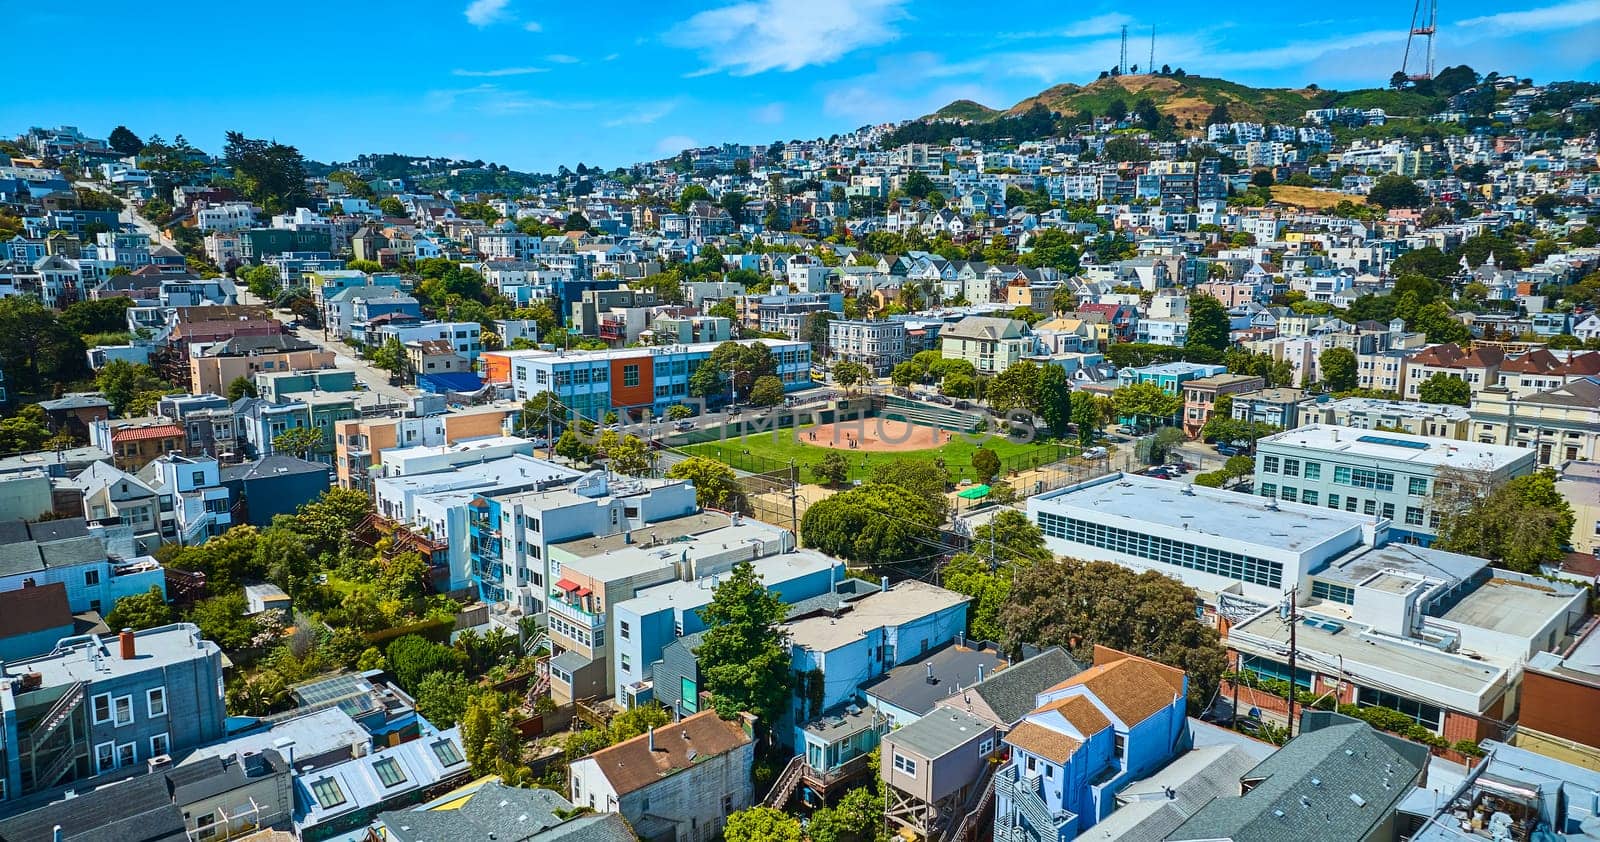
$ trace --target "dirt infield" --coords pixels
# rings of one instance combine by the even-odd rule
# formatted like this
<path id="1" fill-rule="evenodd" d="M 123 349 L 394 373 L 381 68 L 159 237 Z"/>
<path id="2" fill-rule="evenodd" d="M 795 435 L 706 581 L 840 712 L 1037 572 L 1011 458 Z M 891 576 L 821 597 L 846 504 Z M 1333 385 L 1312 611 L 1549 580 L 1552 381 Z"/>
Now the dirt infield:
<path id="1" fill-rule="evenodd" d="M 936 427 L 889 419 L 876 417 L 837 423 L 822 424 L 799 431 L 799 441 L 804 444 L 835 449 L 868 452 L 911 452 L 935 449 L 949 442 L 954 434 Z"/>

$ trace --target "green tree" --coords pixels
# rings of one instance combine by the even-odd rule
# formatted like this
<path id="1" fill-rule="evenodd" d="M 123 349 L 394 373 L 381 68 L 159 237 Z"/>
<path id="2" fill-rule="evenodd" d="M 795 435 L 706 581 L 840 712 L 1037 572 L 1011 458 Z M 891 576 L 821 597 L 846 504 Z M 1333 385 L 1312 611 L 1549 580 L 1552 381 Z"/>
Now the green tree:
<path id="1" fill-rule="evenodd" d="M 1040 370 L 1039 365 L 1027 360 L 1023 360 L 1012 364 L 999 374 L 990 385 L 986 395 L 987 402 L 996 413 L 1005 414 L 1018 409 L 1031 411 L 1035 409 L 1039 394 Z"/>
<path id="2" fill-rule="evenodd" d="M 947 512 L 948 500 L 946 493 L 951 481 L 950 475 L 942 463 L 916 459 L 896 459 L 889 462 L 876 464 L 870 479 L 870 483 L 897 486 L 925 501 L 929 513 L 936 523 L 943 521 Z"/>
<path id="3" fill-rule="evenodd" d="M 1166 425 L 1182 409 L 1182 400 L 1178 397 L 1167 393 L 1159 386 L 1153 383 L 1134 383 L 1119 387 L 1112 394 L 1113 403 L 1118 414 L 1123 417 L 1134 419 L 1137 424 L 1142 425 L 1147 422 Z"/>
<path id="4" fill-rule="evenodd" d="M 687 405 L 683 404 L 675 404 L 667 409 L 666 418 L 670 421 L 675 421 L 687 419 L 693 417 L 694 413 L 693 409 Z"/>
<path id="5" fill-rule="evenodd" d="M 1190 297 L 1189 308 L 1189 327 L 1185 345 L 1186 350 L 1209 352 L 1219 355 L 1231 345 L 1229 316 L 1219 301 L 1210 295 L 1198 295 Z"/>
<path id="6" fill-rule="evenodd" d="M 729 814 L 723 833 L 725 842 L 801 842 L 803 835 L 799 820 L 779 810 L 763 806 L 755 806 Z"/>
<path id="7" fill-rule="evenodd" d="M 597 452 L 595 447 L 580 437 L 574 429 L 570 428 L 562 433 L 555 443 L 554 448 L 555 453 L 576 462 L 588 462 L 594 458 Z"/>
<path id="8" fill-rule="evenodd" d="M 291 454 L 304 459 L 314 452 L 322 450 L 324 446 L 324 436 L 322 430 L 312 427 L 295 427 L 284 430 L 272 439 L 273 452 Z"/>
<path id="9" fill-rule="evenodd" d="M 913 361 L 906 361 L 898 364 L 892 369 L 890 376 L 891 381 L 896 387 L 907 388 L 913 384 L 921 381 L 927 372 Z"/>
<path id="10" fill-rule="evenodd" d="M 569 417 L 568 411 L 553 391 L 545 390 L 538 393 L 523 403 L 522 412 L 522 425 L 524 430 L 541 436 L 548 430 L 564 430 Z"/>
<path id="11" fill-rule="evenodd" d="M 133 156 L 138 154 L 145 146 L 144 142 L 135 134 L 125 126 L 117 125 L 108 136 L 108 143 L 112 149 L 124 156 Z"/>
<path id="12" fill-rule="evenodd" d="M 133 303 L 132 299 L 122 296 L 110 296 L 105 298 L 80 300 L 69 305 L 62 311 L 59 317 L 61 324 L 70 330 L 81 335 L 90 334 L 122 332 L 128 330 L 126 313 Z"/>
<path id="13" fill-rule="evenodd" d="M 460 671 L 440 671 L 426 674 L 421 680 L 415 695 L 417 712 L 435 726 L 442 729 L 450 727 L 461 721 L 472 698 L 472 686 Z"/>
<path id="14" fill-rule="evenodd" d="M 1441 472 L 1434 482 L 1433 508 L 1440 516 L 1435 548 L 1489 558 L 1499 566 L 1523 573 L 1537 573 L 1542 566 L 1562 561 L 1576 519 L 1571 506 L 1556 488 L 1557 475 L 1552 469 L 1545 469 L 1493 485 L 1477 473 L 1462 471 Z"/>
<path id="15" fill-rule="evenodd" d="M 483 776 L 493 774 L 517 776 L 522 754 L 521 740 L 499 693 L 483 692 L 472 696 L 467 702 L 460 720 L 461 741 L 474 775 Z"/>
<path id="16" fill-rule="evenodd" d="M 1450 404 L 1466 407 L 1471 403 L 1471 386 L 1465 381 L 1442 372 L 1437 372 L 1419 385 L 1418 398 L 1423 403 Z"/>
<path id="17" fill-rule="evenodd" d="M 410 362 L 409 357 L 404 346 L 396 336 L 390 336 L 381 346 L 372 352 L 371 359 L 374 366 L 397 376 L 403 376 L 410 371 Z"/>
<path id="18" fill-rule="evenodd" d="M 159 587 L 153 585 L 147 592 L 125 596 L 117 600 L 109 614 L 105 618 L 108 626 L 113 629 L 125 629 L 141 630 L 169 624 L 174 621 L 174 615 Z"/>
<path id="19" fill-rule="evenodd" d="M 248 581 L 258 581 L 264 577 L 265 569 L 257 560 L 256 550 L 260 534 L 254 526 L 240 524 L 198 546 L 183 547 L 173 556 L 168 565 L 176 569 L 205 574 L 208 590 L 214 593 L 227 593 L 240 588 Z"/>
<path id="20" fill-rule="evenodd" d="M 939 390 L 942 395 L 953 398 L 962 399 L 969 399 L 975 397 L 977 393 L 977 381 L 973 376 L 958 372 L 945 375 L 941 381 Z"/>
<path id="21" fill-rule="evenodd" d="M 755 380 L 750 393 L 750 403 L 757 406 L 775 406 L 782 403 L 784 398 L 784 387 L 782 381 L 775 376 L 765 375 Z"/>
<path id="22" fill-rule="evenodd" d="M 779 625 L 785 619 L 787 608 L 780 597 L 768 589 L 749 562 L 740 562 L 714 589 L 712 602 L 698 612 L 707 628 L 695 653 L 713 706 L 723 718 L 732 719 L 742 712 L 752 712 L 765 727 L 772 727 L 784 716 L 790 694 L 790 648 Z"/>
<path id="23" fill-rule="evenodd" d="M 870 483 L 826 497 L 811 505 L 802 518 L 801 533 L 804 544 L 825 553 L 867 565 L 896 562 L 927 555 L 930 547 L 936 545 L 934 528 L 939 523 L 931 512 L 928 501 L 896 485 Z"/>
<path id="24" fill-rule="evenodd" d="M 1041 418 L 1054 437 L 1060 438 L 1066 435 L 1068 426 L 1072 418 L 1072 393 L 1069 379 L 1064 368 L 1053 364 L 1046 364 L 1038 379 L 1036 396 L 1034 402 Z"/>
<path id="25" fill-rule="evenodd" d="M 225 391 L 226 396 L 230 403 L 236 402 L 245 397 L 258 397 L 258 391 L 254 384 L 244 376 L 239 376 L 229 383 Z"/>
<path id="26" fill-rule="evenodd" d="M 1016 652 L 1024 642 L 1040 646 L 1062 645 L 1078 658 L 1091 661 L 1094 645 L 1105 646 L 1182 669 L 1188 674 L 1191 712 L 1208 706 L 1228 660 L 1216 630 L 1195 615 L 1196 592 L 1177 580 L 1152 571 L 1137 574 L 1115 563 L 1068 559 L 1034 564 L 1021 571 L 1000 614 L 1004 644 Z"/>
<path id="27" fill-rule="evenodd" d="M 654 468 L 655 455 L 649 444 L 639 437 L 632 434 L 620 437 L 615 446 L 607 449 L 608 463 L 614 471 L 626 475 L 640 477 L 649 475 Z"/>
<path id="28" fill-rule="evenodd" d="M 813 475 L 822 483 L 826 485 L 842 485 L 849 480 L 850 466 L 848 458 L 842 453 L 835 451 L 830 451 L 822 456 L 821 461 L 811 467 Z"/>
<path id="29" fill-rule="evenodd" d="M 349 544 L 354 530 L 373 510 L 372 498 L 362 491 L 342 488 L 330 488 L 317 500 L 301 506 L 291 524 L 293 529 L 305 539 L 308 552 L 312 555 L 337 554 Z"/>
<path id="30" fill-rule="evenodd" d="M 96 387 L 111 405 L 111 411 L 120 416 L 128 412 L 137 397 L 148 392 L 162 393 L 171 386 L 158 377 L 150 366 L 117 359 L 106 363 L 97 373 L 95 379 Z"/>
<path id="31" fill-rule="evenodd" d="M 1163 427 L 1147 438 L 1141 439 L 1136 449 L 1147 464 L 1153 465 L 1164 464 L 1169 456 L 1187 439 L 1180 429 L 1173 427 Z"/>
<path id="32" fill-rule="evenodd" d="M 1071 395 L 1071 422 L 1077 427 L 1080 444 L 1084 446 L 1092 445 L 1095 431 L 1098 427 L 1101 413 L 1093 395 L 1085 391 L 1073 391 Z"/>
<path id="33" fill-rule="evenodd" d="M 671 466 L 664 475 L 669 479 L 689 479 L 696 491 L 698 505 L 704 507 L 725 510 L 736 510 L 744 505 L 743 489 L 731 467 L 715 460 L 704 457 L 690 457 Z"/>
<path id="34" fill-rule="evenodd" d="M 248 647 L 257 630 L 256 622 L 245 614 L 249 608 L 243 590 L 234 590 L 222 595 L 200 600 L 191 608 L 187 619 L 199 628 L 203 637 L 214 642 L 225 651 L 234 651 Z"/>
<path id="35" fill-rule="evenodd" d="M 305 187 L 306 176 L 303 157 L 296 148 L 273 141 L 247 138 L 239 132 L 229 131 L 225 136 L 224 161 L 234 169 L 233 181 L 243 195 L 260 204 L 270 213 L 286 212 L 306 203 L 308 198 Z"/>
<path id="36" fill-rule="evenodd" d="M 41 448 L 51 436 L 46 424 L 46 414 L 37 404 L 30 404 L 23 407 L 13 416 L 0 420 L 0 454 L 9 454 L 35 451 Z"/>
<path id="37" fill-rule="evenodd" d="M 1367 197 L 1369 203 L 1388 209 L 1397 208 L 1414 208 L 1423 207 L 1427 201 L 1426 196 L 1421 188 L 1411 179 L 1401 175 L 1391 174 L 1380 177 L 1374 184 Z"/>
<path id="38" fill-rule="evenodd" d="M 832 374 L 834 381 L 848 390 L 858 384 L 870 380 L 873 373 L 864 364 L 852 361 L 842 361 L 835 364 L 832 369 Z"/>
<path id="39" fill-rule="evenodd" d="M 1319 357 L 1319 365 L 1322 373 L 1324 386 L 1331 392 L 1344 392 L 1356 388 L 1358 381 L 1358 369 L 1356 355 L 1352 350 L 1340 347 L 1334 347 L 1323 350 Z"/>
<path id="40" fill-rule="evenodd" d="M 972 598 L 970 630 L 974 639 L 997 641 L 1004 635 L 998 617 L 1009 599 L 1013 580 L 1030 565 L 1051 560 L 1052 555 L 1046 547 L 1042 533 L 1024 514 L 1008 508 L 1001 511 L 991 520 L 976 529 L 968 550 L 953 557 L 940 573 L 942 586 Z"/>
<path id="41" fill-rule="evenodd" d="M 1425 333 L 1428 343 L 1459 343 L 1467 341 L 1471 338 L 1470 329 L 1455 316 L 1443 301 L 1435 301 L 1417 309 L 1415 316 L 1408 321 L 1413 329 Z"/>
<path id="42" fill-rule="evenodd" d="M 381 213 L 386 217 L 398 218 L 406 216 L 406 209 L 401 200 L 392 196 L 383 198 L 379 202 L 379 208 Z"/>
<path id="43" fill-rule="evenodd" d="M 992 481 L 1002 468 L 1001 462 L 997 454 L 992 450 L 986 447 L 980 447 L 972 452 L 970 459 L 971 463 L 979 478 L 985 483 Z"/>
<path id="44" fill-rule="evenodd" d="M 425 676 L 432 672 L 453 671 L 462 668 L 462 655 L 452 647 L 430 641 L 416 634 L 408 634 L 397 638 L 389 643 L 385 650 L 385 656 L 391 671 L 401 686 L 409 692 L 416 692 Z"/>

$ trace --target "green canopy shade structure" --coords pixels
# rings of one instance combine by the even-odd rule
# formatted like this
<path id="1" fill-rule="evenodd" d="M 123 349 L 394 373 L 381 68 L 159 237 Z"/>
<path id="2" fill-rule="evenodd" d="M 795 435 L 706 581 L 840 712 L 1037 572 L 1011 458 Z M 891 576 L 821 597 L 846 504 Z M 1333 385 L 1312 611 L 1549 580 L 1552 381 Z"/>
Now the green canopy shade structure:
<path id="1" fill-rule="evenodd" d="M 977 500 L 987 496 L 990 491 L 990 486 L 986 485 L 977 485 L 965 489 L 959 492 L 957 496 L 960 498 L 970 500 Z"/>

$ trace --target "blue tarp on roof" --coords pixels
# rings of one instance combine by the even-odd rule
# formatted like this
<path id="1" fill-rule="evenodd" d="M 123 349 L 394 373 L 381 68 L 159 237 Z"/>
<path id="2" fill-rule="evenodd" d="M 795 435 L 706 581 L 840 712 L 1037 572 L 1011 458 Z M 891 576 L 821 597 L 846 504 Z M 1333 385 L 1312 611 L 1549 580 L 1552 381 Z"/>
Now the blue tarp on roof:
<path id="1" fill-rule="evenodd" d="M 436 393 L 459 392 L 474 392 L 482 388 L 482 379 L 475 373 L 467 372 L 424 375 L 418 378 L 417 386 L 425 392 Z"/>

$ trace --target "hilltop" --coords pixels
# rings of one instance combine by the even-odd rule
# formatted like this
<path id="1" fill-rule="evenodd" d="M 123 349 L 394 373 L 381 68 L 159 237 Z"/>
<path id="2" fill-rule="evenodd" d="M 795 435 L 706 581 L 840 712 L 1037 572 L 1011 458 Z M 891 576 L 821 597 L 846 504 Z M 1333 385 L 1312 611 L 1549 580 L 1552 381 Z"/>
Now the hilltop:
<path id="1" fill-rule="evenodd" d="M 1179 127 L 1202 126 L 1216 105 L 1225 105 L 1234 120 L 1265 122 L 1298 122 L 1307 109 L 1343 106 L 1383 108 L 1395 116 L 1424 116 L 1437 105 L 1435 98 L 1417 93 L 1375 89 L 1338 92 L 1310 86 L 1306 88 L 1256 88 L 1222 79 L 1188 75 L 1138 74 L 1102 78 L 1086 85 L 1059 84 L 1027 98 L 1002 111 L 965 99 L 950 104 L 922 120 L 947 119 L 982 122 L 1023 115 L 1037 104 L 1058 114 L 1073 115 L 1086 109 L 1101 116 L 1116 99 L 1131 109 L 1138 100 L 1148 98 L 1163 115 L 1171 116 Z"/>

